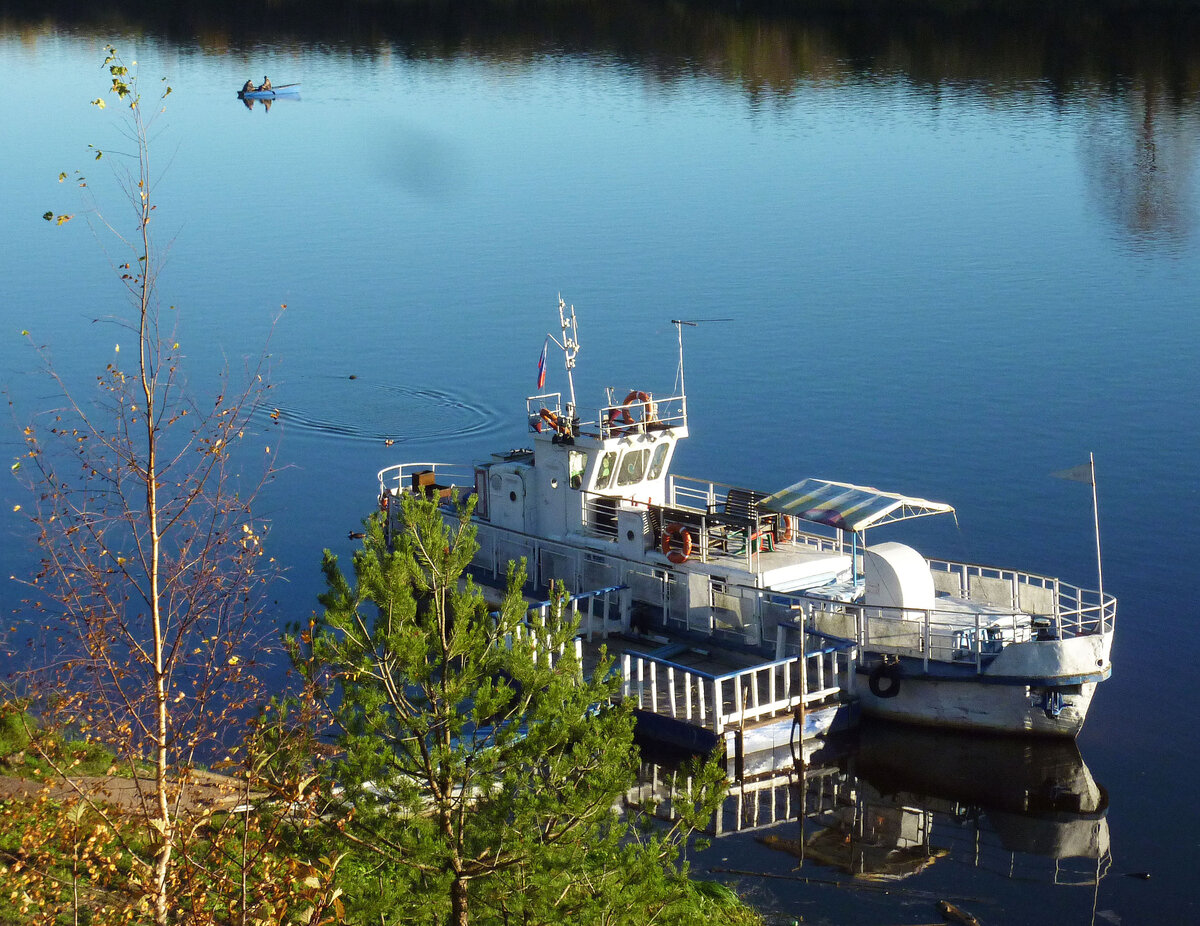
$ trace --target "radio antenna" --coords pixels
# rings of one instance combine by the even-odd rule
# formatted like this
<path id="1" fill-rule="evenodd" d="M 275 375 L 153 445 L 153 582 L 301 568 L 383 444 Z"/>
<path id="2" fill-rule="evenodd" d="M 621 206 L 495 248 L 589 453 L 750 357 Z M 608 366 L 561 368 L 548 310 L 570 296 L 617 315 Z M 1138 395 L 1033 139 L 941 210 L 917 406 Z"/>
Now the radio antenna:
<path id="1" fill-rule="evenodd" d="M 570 315 L 569 320 L 566 313 L 567 306 L 560 292 L 559 297 L 559 310 L 562 338 L 561 342 L 551 334 L 547 336 L 564 352 L 565 367 L 568 379 L 569 395 L 569 401 L 566 408 L 566 414 L 569 420 L 574 418 L 576 410 L 576 399 L 573 378 L 573 372 L 579 347 L 576 316 L 574 306 L 570 305 Z"/>
<path id="2" fill-rule="evenodd" d="M 733 321 L 733 318 L 705 318 L 701 319 L 672 319 L 671 323 L 677 327 L 678 339 L 679 363 L 678 367 L 679 389 L 681 398 L 683 418 L 685 425 L 687 420 L 686 397 L 686 391 L 684 379 L 684 355 L 682 335 L 683 326 L 696 327 L 699 323 Z"/>

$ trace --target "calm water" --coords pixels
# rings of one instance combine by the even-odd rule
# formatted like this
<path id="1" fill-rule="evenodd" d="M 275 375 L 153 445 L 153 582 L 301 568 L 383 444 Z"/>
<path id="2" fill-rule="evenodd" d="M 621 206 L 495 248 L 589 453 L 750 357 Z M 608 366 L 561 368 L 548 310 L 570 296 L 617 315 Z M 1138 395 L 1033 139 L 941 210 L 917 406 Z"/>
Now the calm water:
<path id="1" fill-rule="evenodd" d="M 92 320 L 124 310 L 120 291 L 96 238 L 81 219 L 55 228 L 41 214 L 84 211 L 61 171 L 83 170 L 111 218 L 121 212 L 110 169 L 123 145 L 112 116 L 88 104 L 106 90 L 102 47 L 113 41 L 151 84 L 164 75 L 174 89 L 153 141 L 160 182 L 159 242 L 172 242 L 161 297 L 182 310 L 182 338 L 198 386 L 263 342 L 281 305 L 287 306 L 271 338 L 285 469 L 270 494 L 273 552 L 289 571 L 276 588 L 280 622 L 310 613 L 322 547 L 349 551 L 348 533 L 374 501 L 374 471 L 400 459 L 467 460 L 524 443 L 523 403 L 560 290 L 581 312 L 580 397 L 598 407 L 604 387 L 670 390 L 674 374 L 674 318 L 717 319 L 686 331 L 692 439 L 680 452 L 676 471 L 773 490 L 813 474 L 954 502 L 960 523 L 918 525 L 916 537 L 927 553 L 1026 568 L 1093 585 L 1095 565 L 1087 487 L 1046 478 L 1097 453 L 1106 584 L 1121 599 L 1114 678 L 1102 686 L 1078 746 L 1087 769 L 1108 791 L 1113 867 L 1095 891 L 940 860 L 885 895 L 775 878 L 738 882 L 771 909 L 813 922 L 930 923 L 937 913 L 913 891 L 981 896 L 984 922 L 1139 923 L 1195 920 L 1200 817 L 1190 799 L 1198 758 L 1192 666 L 1160 658 L 1200 643 L 1193 585 L 1199 548 L 1191 521 L 1200 434 L 1196 403 L 1200 45 L 1180 22 L 956 19 L 738 19 L 637 6 L 469 15 L 441 21 L 364 12 L 350 24 L 208 19 L 116 24 L 0 18 L 0 70 L 9 92 L 0 164 L 6 220 L 0 230 L 0 376 L 22 419 L 49 394 L 18 331 L 49 342 L 67 375 L 80 381 L 104 366 L 120 333 Z M 696 865 L 787 873 L 797 862 L 738 835 L 721 839 Z M 4 576 L 23 573 L 31 559 L 12 483 L 2 488 Z M 302 99 L 245 109 L 233 90 L 266 72 L 276 84 L 302 80 Z M 3 585 L 5 612 L 18 608 L 20 589 Z M 0 439 L 16 454 L 14 429 Z"/>

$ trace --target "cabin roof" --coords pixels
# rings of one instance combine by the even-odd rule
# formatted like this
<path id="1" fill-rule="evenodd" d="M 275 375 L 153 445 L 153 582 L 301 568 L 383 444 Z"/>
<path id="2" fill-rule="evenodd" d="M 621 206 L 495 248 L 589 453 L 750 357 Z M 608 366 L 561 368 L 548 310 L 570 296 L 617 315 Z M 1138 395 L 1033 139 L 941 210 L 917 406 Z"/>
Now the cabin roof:
<path id="1" fill-rule="evenodd" d="M 876 525 L 941 513 L 954 513 L 952 505 L 880 491 L 874 488 L 809 478 L 776 492 L 758 502 L 759 509 L 781 513 L 844 530 L 857 532 Z"/>

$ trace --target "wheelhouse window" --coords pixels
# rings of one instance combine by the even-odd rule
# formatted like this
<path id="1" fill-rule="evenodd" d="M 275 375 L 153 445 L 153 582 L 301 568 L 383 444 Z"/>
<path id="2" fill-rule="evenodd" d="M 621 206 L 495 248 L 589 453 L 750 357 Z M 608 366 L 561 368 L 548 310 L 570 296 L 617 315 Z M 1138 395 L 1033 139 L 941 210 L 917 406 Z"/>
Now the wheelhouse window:
<path id="1" fill-rule="evenodd" d="M 617 451 L 608 451 L 602 457 L 599 465 L 595 483 L 595 489 L 606 489 L 609 485 L 615 468 L 617 457 Z"/>
<path id="2" fill-rule="evenodd" d="M 653 480 L 658 479 L 661 474 L 669 452 L 670 446 L 668 442 L 664 441 L 655 449 L 648 473 L 648 479 Z"/>
<path id="3" fill-rule="evenodd" d="M 628 486 L 640 482 L 645 474 L 646 464 L 650 454 L 650 450 L 633 450 L 625 453 L 621 459 L 617 480 L 617 486 Z"/>
<path id="4" fill-rule="evenodd" d="M 568 454 L 569 482 L 571 489 L 579 489 L 582 487 L 583 477 L 587 467 L 588 457 L 586 452 L 573 450 Z"/>

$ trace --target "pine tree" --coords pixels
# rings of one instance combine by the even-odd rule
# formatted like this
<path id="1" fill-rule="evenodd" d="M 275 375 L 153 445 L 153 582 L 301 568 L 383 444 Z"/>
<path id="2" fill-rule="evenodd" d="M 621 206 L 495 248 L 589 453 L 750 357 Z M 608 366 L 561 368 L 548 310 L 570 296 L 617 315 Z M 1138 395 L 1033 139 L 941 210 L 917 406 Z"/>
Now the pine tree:
<path id="1" fill-rule="evenodd" d="M 675 913 L 701 919 L 712 903 L 695 890 L 678 858 L 690 825 L 651 828 L 619 812 L 621 800 L 635 779 L 638 759 L 630 710 L 614 700 L 620 685 L 607 659 L 585 674 L 573 646 L 576 624 L 569 617 L 560 588 L 546 617 L 529 611 L 522 596 L 523 566 L 510 566 L 502 602 L 495 611 L 464 573 L 477 548 L 467 507 L 448 525 L 436 503 L 409 494 L 401 498 L 403 528 L 389 549 L 379 518 L 372 519 L 353 563 L 353 585 L 327 551 L 323 565 L 328 591 L 320 598 L 325 613 L 296 646 L 297 661 L 311 679 L 323 679 L 336 733 L 326 778 L 343 789 L 330 797 L 343 809 L 337 825 L 351 858 L 341 864 L 355 912 L 368 922 L 385 923 L 650 923 Z M 720 797 L 719 771 L 711 764 L 700 778 L 693 806 L 707 812 Z"/>

